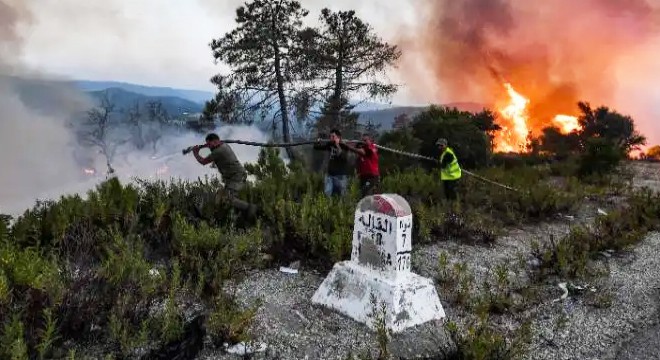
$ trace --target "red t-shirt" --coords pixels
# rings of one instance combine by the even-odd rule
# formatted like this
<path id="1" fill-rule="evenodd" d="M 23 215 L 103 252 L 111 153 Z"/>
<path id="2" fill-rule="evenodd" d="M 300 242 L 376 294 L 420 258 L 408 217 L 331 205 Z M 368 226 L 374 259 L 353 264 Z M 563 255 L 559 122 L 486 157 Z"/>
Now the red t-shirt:
<path id="1" fill-rule="evenodd" d="M 358 158 L 358 166 L 357 168 L 359 177 L 375 176 L 379 176 L 379 165 L 378 154 L 376 146 L 372 143 L 361 148 L 365 150 L 365 155 Z"/>

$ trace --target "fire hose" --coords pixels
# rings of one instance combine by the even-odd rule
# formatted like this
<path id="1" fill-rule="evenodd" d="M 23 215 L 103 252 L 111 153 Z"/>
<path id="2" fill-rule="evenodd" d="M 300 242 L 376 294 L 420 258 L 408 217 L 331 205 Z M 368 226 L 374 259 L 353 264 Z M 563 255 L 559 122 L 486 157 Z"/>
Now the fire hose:
<path id="1" fill-rule="evenodd" d="M 291 143 L 266 143 L 236 140 L 222 140 L 223 143 L 229 143 L 253 146 L 276 148 L 291 147 L 316 144 L 318 141 L 293 142 Z M 413 158 L 430 161 L 437 163 L 439 163 L 439 160 L 434 158 L 429 157 L 396 149 L 394 149 L 375 144 L 377 148 L 385 151 Z M 496 182 L 478 175 L 472 172 L 462 169 L 462 171 L 476 179 L 489 184 L 500 187 L 507 190 L 520 193 L 521 191 L 512 187 Z M 193 150 L 194 146 L 192 146 L 182 150 L 182 154 L 185 155 L 189 153 Z M 362 141 L 356 140 L 348 140 L 349 143 L 359 143 Z M 201 148 L 206 147 L 206 145 L 200 145 Z"/>

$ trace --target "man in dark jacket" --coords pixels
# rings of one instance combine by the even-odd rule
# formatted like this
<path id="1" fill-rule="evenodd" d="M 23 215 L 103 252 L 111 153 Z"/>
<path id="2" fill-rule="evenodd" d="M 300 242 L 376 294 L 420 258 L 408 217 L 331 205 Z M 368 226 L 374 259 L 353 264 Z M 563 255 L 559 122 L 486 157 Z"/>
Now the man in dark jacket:
<path id="1" fill-rule="evenodd" d="M 348 158 L 348 147 L 341 140 L 341 134 L 339 130 L 333 129 L 330 133 L 330 141 L 323 143 L 319 140 L 314 146 L 314 150 L 325 151 L 330 153 L 327 171 L 325 178 L 325 182 L 324 191 L 327 196 L 334 196 L 336 195 L 343 196 L 346 192 L 348 184 L 348 177 L 352 169 L 350 168 Z"/>

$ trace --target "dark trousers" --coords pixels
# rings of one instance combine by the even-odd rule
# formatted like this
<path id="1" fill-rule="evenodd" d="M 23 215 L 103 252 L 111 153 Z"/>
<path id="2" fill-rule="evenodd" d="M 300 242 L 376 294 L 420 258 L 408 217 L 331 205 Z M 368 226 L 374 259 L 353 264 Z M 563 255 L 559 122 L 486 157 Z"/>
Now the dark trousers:
<path id="1" fill-rule="evenodd" d="M 359 182 L 362 199 L 367 196 L 373 195 L 379 191 L 380 180 L 379 176 L 364 176 L 359 178 Z"/>
<path id="2" fill-rule="evenodd" d="M 240 211 L 247 212 L 249 216 L 253 216 L 256 211 L 256 205 L 250 203 L 246 201 L 242 200 L 238 198 L 239 192 L 245 187 L 246 183 L 246 179 L 233 179 L 228 181 L 223 188 L 219 189 L 216 195 L 216 201 L 218 201 L 222 198 L 228 200 L 231 205 L 236 209 Z"/>
<path id="3" fill-rule="evenodd" d="M 458 180 L 442 180 L 445 197 L 448 200 L 453 201 L 457 200 L 457 184 Z"/>

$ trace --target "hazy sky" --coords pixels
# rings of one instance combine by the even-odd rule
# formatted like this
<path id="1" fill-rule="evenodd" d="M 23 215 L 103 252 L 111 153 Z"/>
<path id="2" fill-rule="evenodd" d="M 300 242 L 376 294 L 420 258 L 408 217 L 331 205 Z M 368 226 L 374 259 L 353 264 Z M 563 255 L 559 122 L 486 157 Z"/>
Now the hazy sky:
<path id="1" fill-rule="evenodd" d="M 30 16 L 20 29 L 24 39 L 21 56 L 24 62 L 37 68 L 79 79 L 128 81 L 139 84 L 211 90 L 210 77 L 224 69 L 214 64 L 208 44 L 234 27 L 235 9 L 244 2 L 235 0 L 0 0 L 22 5 Z M 329 7 L 334 10 L 353 9 L 385 39 L 393 43 L 406 38 L 404 57 L 399 65 L 403 71 L 392 71 L 389 79 L 403 86 L 391 101 L 396 104 L 421 104 L 431 102 L 482 101 L 460 88 L 453 92 L 445 86 L 447 73 L 472 74 L 460 61 L 452 68 L 429 61 L 428 54 L 436 52 L 441 60 L 447 56 L 431 39 L 444 39 L 447 31 L 440 31 L 432 24 L 438 19 L 443 7 L 432 9 L 429 4 L 440 4 L 440 0 L 302 0 L 302 5 L 310 11 L 308 24 L 313 25 L 317 22 L 321 8 Z M 600 99 L 589 94 L 595 87 L 587 83 L 579 97 L 600 105 L 604 102 L 635 118 L 643 131 L 655 142 L 660 142 L 660 89 L 657 85 L 660 80 L 660 39 L 650 40 L 647 36 L 643 47 L 636 50 L 620 49 L 605 55 L 596 52 L 583 58 L 598 60 L 606 56 L 613 59 L 602 77 L 610 82 L 616 98 Z M 571 31 L 551 15 L 566 13 L 559 10 L 571 4 L 595 7 L 648 3 L 660 8 L 660 0 L 547 0 L 545 8 L 534 6 L 520 10 L 524 16 L 517 18 L 519 32 L 497 44 L 515 43 L 521 37 L 534 39 L 548 55 L 577 43 L 597 49 L 608 44 L 608 39 L 621 32 L 636 33 L 634 21 L 623 29 L 596 11 L 583 12 L 591 15 L 568 18 L 575 29 L 603 29 L 594 32 Z M 530 4 L 526 1 L 446 0 L 455 4 L 474 4 L 486 13 L 480 15 L 489 21 L 492 17 L 484 3 Z M 563 70 L 580 74 L 588 70 L 595 71 L 602 68 L 579 67 L 574 61 L 564 61 L 560 65 Z M 647 34 L 660 34 L 660 11 L 645 25 L 654 26 Z M 527 18 L 542 29 L 554 26 L 559 29 L 549 32 L 538 31 L 524 25 Z M 473 21 L 480 11 L 470 10 L 466 16 Z M 488 76 L 477 77 L 477 84 L 493 80 Z M 533 47 L 522 54 L 538 54 L 538 47 Z M 584 37 L 590 34 L 598 40 L 584 41 Z M 612 13 L 619 17 L 626 14 L 622 9 Z M 468 46 L 462 53 L 471 54 L 473 49 Z M 583 54 L 575 51 L 574 57 Z"/>
<path id="2" fill-rule="evenodd" d="M 118 80 L 153 85 L 213 90 L 209 78 L 223 68 L 214 64 L 208 44 L 212 38 L 221 36 L 234 27 L 235 10 L 244 1 L 234 0 L 138 0 L 87 1 L 75 0 L 22 0 L 27 2 L 33 16 L 32 22 L 24 28 L 25 42 L 23 57 L 25 62 L 36 67 L 77 78 L 97 80 Z M 390 40 L 405 23 L 415 21 L 413 7 L 416 1 L 421 7 L 421 1 L 337 0 L 330 1 L 302 0 L 303 6 L 310 10 L 309 21 L 317 21 L 321 8 L 328 6 L 333 9 L 355 9 L 362 18 L 371 23 L 382 37 Z"/>

